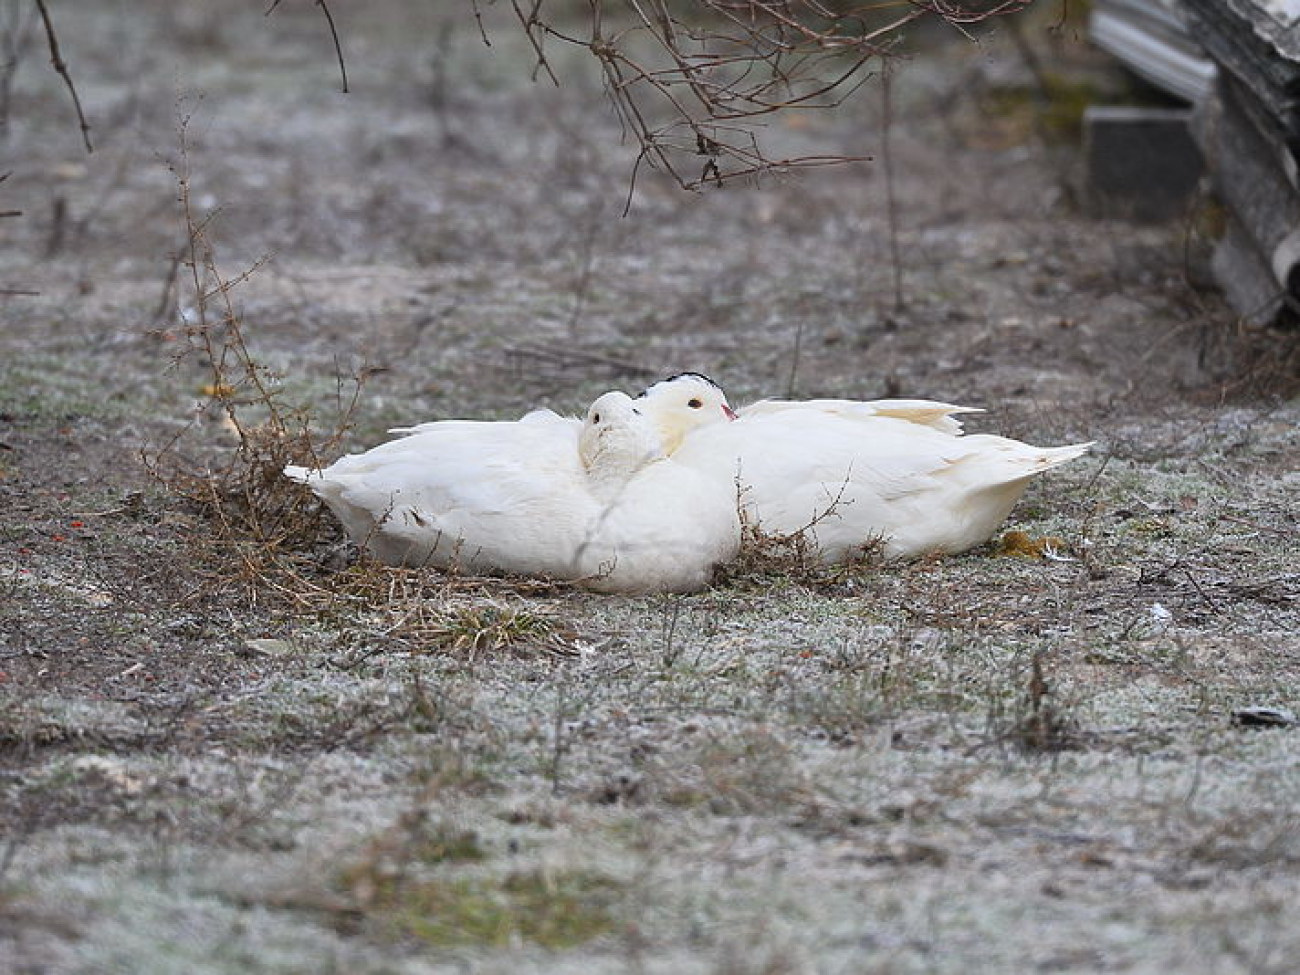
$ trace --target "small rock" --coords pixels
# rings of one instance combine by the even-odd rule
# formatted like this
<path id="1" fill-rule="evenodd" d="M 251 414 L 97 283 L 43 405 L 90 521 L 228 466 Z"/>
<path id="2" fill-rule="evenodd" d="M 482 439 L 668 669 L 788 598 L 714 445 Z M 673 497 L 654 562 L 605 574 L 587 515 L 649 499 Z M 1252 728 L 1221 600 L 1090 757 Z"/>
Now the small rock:
<path id="1" fill-rule="evenodd" d="M 1265 706 L 1253 706 L 1234 710 L 1232 714 L 1232 723 L 1236 726 L 1246 728 L 1293 727 L 1297 722 L 1296 714 L 1289 709 L 1281 707 Z"/>
<path id="2" fill-rule="evenodd" d="M 287 640 L 271 638 L 246 639 L 244 644 L 248 656 L 283 656 L 293 652 L 293 645 Z"/>

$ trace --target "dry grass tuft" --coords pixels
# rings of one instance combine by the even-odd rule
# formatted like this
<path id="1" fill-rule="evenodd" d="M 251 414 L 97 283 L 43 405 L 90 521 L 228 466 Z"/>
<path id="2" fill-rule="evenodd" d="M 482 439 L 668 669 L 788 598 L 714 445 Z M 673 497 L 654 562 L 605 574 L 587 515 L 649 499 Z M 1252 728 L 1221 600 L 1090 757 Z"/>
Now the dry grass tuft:
<path id="1" fill-rule="evenodd" d="M 734 734 L 709 734 L 669 757 L 653 759 L 647 763 L 644 793 L 647 801 L 659 801 L 678 808 L 700 808 L 722 816 L 767 814 L 797 805 L 808 805 L 815 802 L 817 794 L 810 777 L 799 764 L 799 752 L 784 736 L 772 729 L 757 727 Z"/>
<path id="2" fill-rule="evenodd" d="M 1056 704 L 1052 689 L 1044 674 L 1041 652 L 1036 651 L 1031 658 L 1030 671 L 1022 712 L 1007 736 L 1023 751 L 1038 753 L 1066 751 L 1083 747 L 1083 738 L 1076 722 Z"/>
<path id="3" fill-rule="evenodd" d="M 185 339 L 173 365 L 196 359 L 208 373 L 193 420 L 166 444 L 142 455 L 147 470 L 171 493 L 197 511 L 209 530 L 195 538 L 220 582 L 240 584 L 253 597 L 259 589 L 281 589 L 275 578 L 292 552 L 320 543 L 336 533 L 313 498 L 283 476 L 284 467 L 292 462 L 319 466 L 319 456 L 335 450 L 350 427 L 365 375 L 353 376 L 350 395 L 344 395 L 341 383 L 338 414 L 328 433 L 319 439 L 308 410 L 284 402 L 282 377 L 257 360 L 249 346 L 243 322 L 232 301 L 235 289 L 259 271 L 269 258 L 263 257 L 233 278 L 221 272 L 208 231 L 211 215 L 200 216 L 191 197 L 187 130 L 189 118 L 179 122 L 180 157 L 172 166 L 187 240 L 170 273 L 183 269 L 190 289 L 190 309 L 178 315 L 184 323 L 179 335 L 167 332 L 168 337 Z M 234 449 L 214 462 L 199 463 L 184 450 L 186 438 L 206 422 L 214 421 L 235 439 Z M 166 295 L 170 297 L 175 280 L 169 277 Z M 161 311 L 166 312 L 171 302 L 165 299 Z"/>
<path id="4" fill-rule="evenodd" d="M 1287 322 L 1283 327 L 1267 328 L 1239 324 L 1237 331 L 1226 336 L 1215 336 L 1221 344 L 1229 345 L 1231 352 L 1235 352 L 1236 367 L 1222 385 L 1219 394 L 1221 400 L 1248 401 L 1259 398 L 1291 399 L 1300 393 L 1300 312 L 1288 307 L 1286 314 Z"/>
<path id="5" fill-rule="evenodd" d="M 838 591 L 858 576 L 875 571 L 883 562 L 883 539 L 868 539 L 853 559 L 829 565 L 822 559 L 811 530 L 817 523 L 834 513 L 834 505 L 800 530 L 787 534 L 766 531 L 742 513 L 742 534 L 740 551 L 736 558 L 720 568 L 715 579 L 715 585 L 745 589 L 766 589 L 778 578 L 801 585 L 813 591 Z"/>
<path id="6" fill-rule="evenodd" d="M 574 656 L 580 635 L 547 609 L 538 606 L 527 597 L 561 591 L 566 587 L 523 580 L 468 578 L 428 570 L 391 567 L 366 558 L 323 579 L 318 571 L 305 569 L 301 561 L 286 556 L 257 566 L 256 583 L 288 605 L 314 618 L 337 636 L 340 666 L 350 667 L 379 652 L 395 650 L 424 654 L 449 654 L 470 662 L 506 651 L 535 651 L 561 656 Z"/>
<path id="7" fill-rule="evenodd" d="M 208 373 L 195 419 L 177 437 L 144 457 L 149 472 L 172 494 L 198 513 L 202 526 L 193 536 L 199 558 L 208 568 L 213 588 L 240 590 L 250 604 L 275 601 L 316 617 L 338 635 L 345 649 L 344 665 L 354 664 L 383 649 L 449 653 L 470 661 L 511 648 L 537 646 L 558 654 L 573 654 L 573 635 L 546 612 L 507 598 L 509 593 L 536 594 L 566 587 L 492 580 L 490 596 L 486 581 L 448 573 L 387 567 L 366 559 L 322 581 L 320 562 L 308 553 L 337 550 L 342 541 L 338 527 L 311 493 L 282 475 L 286 464 L 321 466 L 321 457 L 336 453 L 355 412 L 365 376 L 353 376 L 349 392 L 340 385 L 338 416 L 321 437 L 308 411 L 284 402 L 281 378 L 255 359 L 231 293 L 261 267 L 263 260 L 231 279 L 220 271 L 207 230 L 208 218 L 196 215 L 190 193 L 185 119 L 180 124 L 180 162 L 174 168 L 188 245 L 176 265 L 187 270 L 193 312 L 184 329 L 185 346 L 178 357 L 198 359 Z M 197 464 L 182 448 L 182 441 L 206 419 L 215 420 L 234 437 L 234 447 L 213 463 Z"/>

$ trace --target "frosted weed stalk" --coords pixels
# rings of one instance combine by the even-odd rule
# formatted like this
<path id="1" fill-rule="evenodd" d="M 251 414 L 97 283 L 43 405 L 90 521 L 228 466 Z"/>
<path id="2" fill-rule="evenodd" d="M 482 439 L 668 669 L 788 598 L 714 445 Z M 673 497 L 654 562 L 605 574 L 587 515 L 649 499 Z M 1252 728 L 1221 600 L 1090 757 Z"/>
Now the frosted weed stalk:
<path id="1" fill-rule="evenodd" d="M 191 536 L 216 585 L 237 584 L 251 605 L 269 600 L 310 616 L 336 636 L 342 666 L 350 666 L 381 650 L 446 653 L 470 660 L 525 645 L 564 655 L 572 652 L 567 636 L 544 609 L 535 608 L 522 599 L 502 601 L 503 594 L 534 595 L 552 591 L 554 586 L 501 583 L 488 588 L 484 580 L 461 579 L 454 574 L 388 567 L 366 559 L 324 578 L 313 553 L 341 541 L 340 531 L 312 494 L 282 475 L 287 463 L 317 467 L 338 452 L 359 403 L 366 372 L 340 381 L 336 412 L 328 428 L 318 429 L 308 409 L 286 402 L 281 375 L 257 360 L 232 294 L 269 262 L 266 255 L 233 277 L 220 271 L 210 233 L 214 213 L 199 214 L 193 199 L 186 116 L 179 122 L 180 158 L 173 166 L 186 240 L 173 265 L 162 308 L 174 308 L 179 324 L 161 334 L 182 343 L 172 365 L 197 360 L 206 374 L 192 419 L 164 445 L 144 452 L 146 468 L 165 488 L 199 516 Z M 233 448 L 213 450 L 202 435 L 216 425 L 234 438 Z"/>
<path id="2" fill-rule="evenodd" d="M 192 195 L 190 156 L 187 134 L 190 115 L 179 119 L 179 160 L 169 165 L 176 179 L 185 241 L 172 266 L 162 309 L 182 302 L 169 299 L 173 289 L 189 291 L 189 306 L 177 312 L 179 327 L 161 330 L 162 338 L 183 340 L 172 364 L 198 359 L 207 375 L 192 420 L 165 444 L 142 452 L 147 470 L 171 493 L 195 507 L 211 530 L 203 535 L 217 553 L 218 575 L 262 584 L 289 552 L 323 541 L 331 533 L 318 505 L 308 494 L 282 476 L 283 467 L 291 462 L 319 466 L 319 457 L 336 449 L 350 426 L 364 381 L 364 373 L 340 382 L 339 407 L 331 429 L 319 437 L 308 410 L 285 402 L 281 375 L 258 361 L 248 345 L 245 324 L 235 306 L 232 293 L 268 263 L 267 254 L 236 275 L 228 276 L 219 269 L 210 233 L 214 213 L 198 214 Z M 234 449 L 200 463 L 183 449 L 196 432 L 214 421 L 235 438 Z"/>

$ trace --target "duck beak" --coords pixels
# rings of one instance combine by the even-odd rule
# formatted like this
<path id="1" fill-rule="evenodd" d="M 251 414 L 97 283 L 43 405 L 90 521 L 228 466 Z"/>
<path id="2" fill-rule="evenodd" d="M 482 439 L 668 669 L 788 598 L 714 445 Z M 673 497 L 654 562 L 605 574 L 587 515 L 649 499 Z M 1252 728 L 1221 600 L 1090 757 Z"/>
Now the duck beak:
<path id="1" fill-rule="evenodd" d="M 729 421 L 733 421 L 739 418 L 734 410 L 728 405 L 724 403 L 722 406 L 722 410 Z"/>

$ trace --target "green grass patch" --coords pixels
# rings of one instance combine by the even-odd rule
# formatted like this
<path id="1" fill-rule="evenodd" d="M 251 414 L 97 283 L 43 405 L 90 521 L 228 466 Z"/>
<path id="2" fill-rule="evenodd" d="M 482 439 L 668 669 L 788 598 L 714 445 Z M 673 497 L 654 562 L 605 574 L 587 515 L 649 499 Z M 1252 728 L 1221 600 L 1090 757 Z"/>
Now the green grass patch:
<path id="1" fill-rule="evenodd" d="M 613 907 L 621 893 L 620 885 L 605 875 L 587 871 L 548 871 L 539 869 L 509 874 L 502 880 L 473 877 L 441 878 L 417 881 L 391 878 L 374 886 L 366 913 L 403 935 L 437 946 L 472 945 L 506 947 L 522 941 L 557 950 L 582 944 L 614 928 Z"/>

